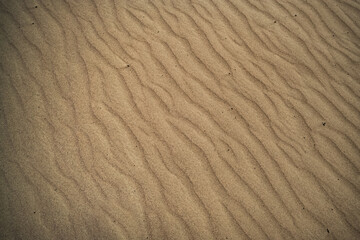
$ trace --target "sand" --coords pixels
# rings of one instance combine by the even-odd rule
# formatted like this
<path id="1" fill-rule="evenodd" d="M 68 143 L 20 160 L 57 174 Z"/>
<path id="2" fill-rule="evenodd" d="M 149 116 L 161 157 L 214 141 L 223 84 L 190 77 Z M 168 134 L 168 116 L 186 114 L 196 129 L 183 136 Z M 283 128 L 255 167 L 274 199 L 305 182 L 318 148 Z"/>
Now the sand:
<path id="1" fill-rule="evenodd" d="M 360 2 L 356 0 L 143 0 L 25 0 L 1 0 L 0 7 L 0 95 L 0 192 L 0 239 L 320 239 L 360 239 Z"/>

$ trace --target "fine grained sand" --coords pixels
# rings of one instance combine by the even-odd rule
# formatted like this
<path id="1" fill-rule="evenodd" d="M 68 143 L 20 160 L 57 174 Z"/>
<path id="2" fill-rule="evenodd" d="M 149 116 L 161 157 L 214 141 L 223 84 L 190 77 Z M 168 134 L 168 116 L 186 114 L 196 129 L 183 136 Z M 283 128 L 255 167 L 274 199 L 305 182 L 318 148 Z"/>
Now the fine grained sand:
<path id="1" fill-rule="evenodd" d="M 360 2 L 355 0 L 217 0 L 37 0 L 1 0 L 0 8 L 1 94 L 0 127 L 0 187 L 0 239 L 306 239 L 360 239 L 360 32 Z"/>

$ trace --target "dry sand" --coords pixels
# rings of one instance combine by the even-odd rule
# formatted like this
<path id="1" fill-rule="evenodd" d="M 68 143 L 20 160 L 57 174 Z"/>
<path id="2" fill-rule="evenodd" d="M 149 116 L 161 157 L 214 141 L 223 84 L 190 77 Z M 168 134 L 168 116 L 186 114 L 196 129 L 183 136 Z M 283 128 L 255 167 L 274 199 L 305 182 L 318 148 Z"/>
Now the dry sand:
<path id="1" fill-rule="evenodd" d="M 0 211 L 0 239 L 324 239 L 360 239 L 360 1 L 352 0 L 129 0 L 1 0 L 0 9 L 1 93 L 0 128 L 0 184 L 1 188 Z"/>

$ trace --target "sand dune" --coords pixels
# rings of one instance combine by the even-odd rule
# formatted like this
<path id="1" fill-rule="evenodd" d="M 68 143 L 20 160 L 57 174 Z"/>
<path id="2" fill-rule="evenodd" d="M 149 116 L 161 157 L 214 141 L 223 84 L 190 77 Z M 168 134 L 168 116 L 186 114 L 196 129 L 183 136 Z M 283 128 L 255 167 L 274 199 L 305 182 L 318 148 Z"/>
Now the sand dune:
<path id="1" fill-rule="evenodd" d="M 360 2 L 356 0 L 181 0 L 177 1 L 161 0 L 91 0 L 11 1 L 1 0 L 0 9 L 1 93 L 0 144 L 1 214 L 0 239 L 294 239 L 360 239 Z"/>

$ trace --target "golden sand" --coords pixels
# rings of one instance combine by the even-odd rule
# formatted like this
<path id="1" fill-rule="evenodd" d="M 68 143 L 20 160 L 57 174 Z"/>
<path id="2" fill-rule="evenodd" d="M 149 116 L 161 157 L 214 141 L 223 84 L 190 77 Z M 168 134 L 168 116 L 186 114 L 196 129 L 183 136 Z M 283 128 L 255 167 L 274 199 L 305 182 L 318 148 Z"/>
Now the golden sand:
<path id="1" fill-rule="evenodd" d="M 360 2 L 355 0 L 83 0 L 1 0 L 0 7 L 0 187 L 0 239 L 235 239 L 360 239 Z"/>

